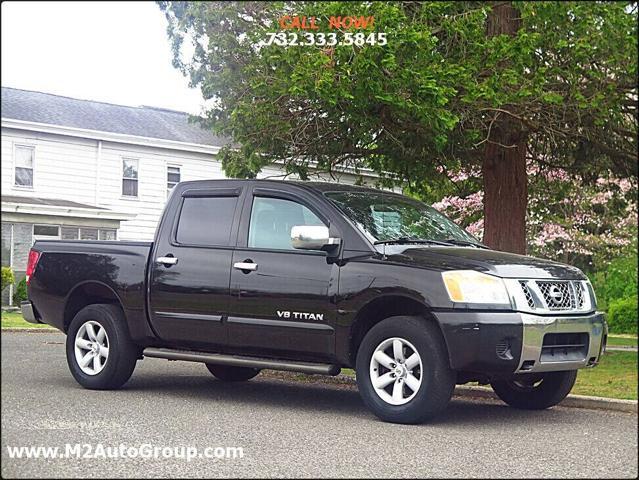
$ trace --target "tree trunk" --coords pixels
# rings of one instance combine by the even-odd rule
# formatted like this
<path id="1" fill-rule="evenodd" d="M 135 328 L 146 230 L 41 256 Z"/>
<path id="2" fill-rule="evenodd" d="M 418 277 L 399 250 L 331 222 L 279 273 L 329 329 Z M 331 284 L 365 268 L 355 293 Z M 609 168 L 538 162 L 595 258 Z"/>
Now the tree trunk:
<path id="1" fill-rule="evenodd" d="M 506 113 L 499 113 L 490 130 L 490 134 L 485 145 L 482 169 L 484 188 L 484 243 L 494 249 L 522 254 L 526 254 L 526 232 L 527 188 L 526 155 L 527 136 L 519 121 Z M 495 4 L 488 16 L 486 27 L 487 37 L 503 34 L 515 35 L 520 27 L 519 13 L 510 2 Z M 500 109 L 510 111 L 507 105 Z"/>
<path id="2" fill-rule="evenodd" d="M 487 143 L 484 153 L 482 169 L 484 188 L 484 235 L 483 242 L 492 248 L 497 250 L 526 254 L 526 222 L 527 198 L 526 147 L 526 138 L 516 137 L 511 136 L 511 142 L 499 135 L 506 145 L 516 145 L 512 148 L 506 148 L 494 143 Z"/>

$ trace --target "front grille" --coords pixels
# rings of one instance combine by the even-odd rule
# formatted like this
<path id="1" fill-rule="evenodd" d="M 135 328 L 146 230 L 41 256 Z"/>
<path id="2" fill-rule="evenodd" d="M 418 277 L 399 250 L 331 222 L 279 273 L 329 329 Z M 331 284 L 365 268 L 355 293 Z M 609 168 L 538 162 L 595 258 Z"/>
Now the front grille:
<path id="1" fill-rule="evenodd" d="M 538 280 L 519 280 L 518 282 L 525 300 L 527 308 L 534 310 L 563 311 L 581 311 L 588 307 L 588 292 L 584 281 Z"/>
<path id="2" fill-rule="evenodd" d="M 575 297 L 576 307 L 580 309 L 581 308 L 583 308 L 585 301 L 585 297 L 584 284 L 581 282 L 573 282 L 572 285 L 575 293 Z"/>
<path id="3" fill-rule="evenodd" d="M 580 361 L 585 359 L 588 353 L 589 341 L 589 337 L 588 333 L 550 333 L 545 335 L 543 341 L 540 362 L 547 362 L 574 361 Z"/>
<path id="4" fill-rule="evenodd" d="M 520 284 L 525 296 L 528 306 L 533 309 L 536 308 L 536 307 L 533 295 L 526 281 L 520 281 Z"/>

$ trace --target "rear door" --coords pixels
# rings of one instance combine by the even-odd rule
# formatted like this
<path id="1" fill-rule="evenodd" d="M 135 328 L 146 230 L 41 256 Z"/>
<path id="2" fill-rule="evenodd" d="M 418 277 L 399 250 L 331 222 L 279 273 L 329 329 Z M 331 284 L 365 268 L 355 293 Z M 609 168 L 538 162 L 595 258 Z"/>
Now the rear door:
<path id="1" fill-rule="evenodd" d="M 229 306 L 229 280 L 232 258 L 232 246 L 235 242 L 240 215 L 241 188 L 196 188 L 173 192 L 172 211 L 167 211 L 166 216 L 169 221 L 163 220 L 154 248 L 150 276 L 150 298 L 149 302 L 151 322 L 159 337 L 173 343 L 204 347 L 219 350 L 226 342 L 226 331 L 223 321 Z"/>
<path id="2" fill-rule="evenodd" d="M 232 298 L 228 321 L 228 349 L 259 355 L 316 359 L 331 359 L 334 354 L 335 310 L 334 297 L 337 292 L 339 266 L 322 251 L 305 251 L 293 249 L 290 238 L 291 228 L 296 225 L 329 225 L 329 221 L 303 192 L 293 193 L 282 190 L 267 189 L 256 186 L 246 199 L 237 246 L 233 256 L 233 267 L 231 271 L 231 288 Z"/>

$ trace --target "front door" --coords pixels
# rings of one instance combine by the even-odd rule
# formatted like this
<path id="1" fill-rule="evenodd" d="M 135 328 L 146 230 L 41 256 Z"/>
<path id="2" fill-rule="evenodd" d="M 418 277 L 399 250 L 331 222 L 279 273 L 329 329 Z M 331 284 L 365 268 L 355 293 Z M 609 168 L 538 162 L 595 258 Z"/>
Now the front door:
<path id="1" fill-rule="evenodd" d="M 231 271 L 231 291 L 232 297 L 228 323 L 228 348 L 257 355 L 301 358 L 306 357 L 310 360 L 328 360 L 334 355 L 335 306 L 331 299 L 337 291 L 338 267 L 323 251 L 305 251 L 293 249 L 290 238 L 291 228 L 297 225 L 321 225 L 327 223 L 304 202 L 304 198 L 270 191 L 267 195 L 259 193 L 258 188 L 248 200 L 249 208 L 245 208 L 241 229 L 245 229 L 233 254 L 233 267 Z"/>
<path id="2" fill-rule="evenodd" d="M 174 343 L 219 350 L 226 342 L 226 331 L 223 320 L 228 311 L 230 297 L 229 282 L 232 258 L 232 249 L 235 239 L 240 212 L 239 191 L 221 188 L 202 190 L 188 190 L 183 192 L 174 213 L 175 222 L 170 225 L 162 225 L 151 266 L 150 285 L 150 318 L 154 329 L 162 339 Z"/>

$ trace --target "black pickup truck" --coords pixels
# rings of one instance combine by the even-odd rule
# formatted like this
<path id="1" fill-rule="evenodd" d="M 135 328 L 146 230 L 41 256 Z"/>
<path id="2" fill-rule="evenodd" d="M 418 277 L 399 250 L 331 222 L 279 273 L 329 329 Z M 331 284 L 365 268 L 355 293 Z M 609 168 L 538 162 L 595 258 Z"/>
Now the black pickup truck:
<path id="1" fill-rule="evenodd" d="M 129 379 L 138 360 L 147 357 L 201 362 L 221 381 L 246 381 L 266 368 L 336 376 L 342 368 L 355 368 L 358 387 L 365 403 L 382 420 L 403 423 L 419 423 L 444 410 L 457 384 L 475 381 L 491 385 L 498 396 L 514 408 L 543 409 L 559 403 L 571 390 L 579 368 L 596 366 L 604 348 L 608 329 L 602 314 L 596 312 L 595 294 L 585 275 L 577 268 L 544 260 L 491 250 L 431 207 L 402 195 L 366 188 L 327 183 L 257 180 L 213 180 L 181 183 L 174 188 L 158 226 L 154 242 L 100 241 L 37 241 L 30 252 L 27 275 L 29 301 L 21 304 L 25 319 L 54 326 L 67 334 L 66 353 L 70 372 L 84 388 L 117 389 Z"/>

